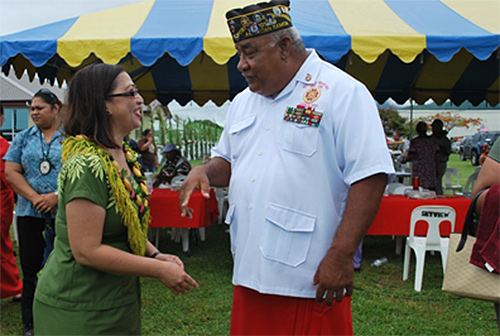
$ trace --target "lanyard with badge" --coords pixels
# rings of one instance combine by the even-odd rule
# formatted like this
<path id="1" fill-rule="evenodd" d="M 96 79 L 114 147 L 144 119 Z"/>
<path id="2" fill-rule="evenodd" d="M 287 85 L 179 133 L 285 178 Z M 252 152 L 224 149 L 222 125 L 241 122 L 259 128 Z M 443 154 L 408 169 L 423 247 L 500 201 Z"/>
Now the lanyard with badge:
<path id="1" fill-rule="evenodd" d="M 43 159 L 39 166 L 40 173 L 43 175 L 46 175 L 50 173 L 51 167 L 54 167 L 51 162 L 49 158 L 52 141 L 50 142 L 49 143 L 47 151 L 45 151 L 44 140 L 43 142 L 42 136 L 42 132 L 39 133 L 40 137 L 40 141 L 43 155 Z"/>

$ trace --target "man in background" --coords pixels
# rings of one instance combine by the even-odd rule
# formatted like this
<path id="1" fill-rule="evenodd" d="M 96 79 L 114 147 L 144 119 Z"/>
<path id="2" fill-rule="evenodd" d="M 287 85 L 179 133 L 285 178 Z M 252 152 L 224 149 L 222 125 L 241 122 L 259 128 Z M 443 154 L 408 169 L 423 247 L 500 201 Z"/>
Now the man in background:
<path id="1" fill-rule="evenodd" d="M 440 119 L 436 119 L 431 123 L 432 130 L 432 134 L 431 139 L 435 141 L 439 146 L 439 158 L 436 171 L 436 193 L 441 195 L 443 192 L 443 188 L 442 179 L 446 172 L 447 162 L 451 153 L 451 143 L 450 139 L 446 136 L 447 132 L 443 128 L 444 124 Z"/>
<path id="2" fill-rule="evenodd" d="M 177 176 L 182 175 L 186 176 L 191 169 L 191 165 L 189 161 L 184 157 L 181 154 L 177 147 L 174 144 L 170 143 L 163 146 L 162 152 L 165 157 L 165 161 L 157 176 L 153 186 L 157 187 L 161 184 L 170 184 L 173 178 Z"/>

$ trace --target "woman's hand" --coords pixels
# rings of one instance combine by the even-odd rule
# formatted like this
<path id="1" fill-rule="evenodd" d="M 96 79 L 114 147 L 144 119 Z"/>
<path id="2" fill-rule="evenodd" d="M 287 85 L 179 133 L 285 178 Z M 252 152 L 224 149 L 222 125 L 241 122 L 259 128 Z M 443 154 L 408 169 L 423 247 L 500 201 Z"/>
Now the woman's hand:
<path id="1" fill-rule="evenodd" d="M 160 253 L 154 258 L 156 259 L 168 262 L 171 262 L 176 264 L 184 270 L 184 265 L 180 258 L 174 255 Z"/>
<path id="2" fill-rule="evenodd" d="M 56 207 L 58 203 L 58 197 L 54 194 L 56 193 L 51 193 L 47 194 L 37 194 L 32 200 L 33 205 L 38 212 L 43 213 L 54 212 Z"/>

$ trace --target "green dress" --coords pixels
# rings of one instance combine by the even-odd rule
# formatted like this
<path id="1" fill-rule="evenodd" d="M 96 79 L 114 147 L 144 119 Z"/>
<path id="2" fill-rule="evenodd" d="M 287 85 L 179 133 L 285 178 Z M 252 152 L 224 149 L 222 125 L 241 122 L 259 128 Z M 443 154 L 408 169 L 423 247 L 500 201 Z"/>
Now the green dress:
<path id="1" fill-rule="evenodd" d="M 102 243 L 131 253 L 127 240 L 127 230 L 121 221 L 120 217 L 111 201 L 111 193 L 102 162 L 97 155 L 88 155 L 84 157 L 76 156 L 71 158 L 64 164 L 59 177 L 59 209 L 56 219 L 56 237 L 53 252 L 50 256 L 40 276 L 35 295 L 34 310 L 35 335 L 105 335 L 132 335 L 141 333 L 140 308 L 140 285 L 138 277 L 109 274 L 92 268 L 80 265 L 72 254 L 68 237 L 65 208 L 66 203 L 77 198 L 85 198 L 107 210 L 103 230 Z"/>

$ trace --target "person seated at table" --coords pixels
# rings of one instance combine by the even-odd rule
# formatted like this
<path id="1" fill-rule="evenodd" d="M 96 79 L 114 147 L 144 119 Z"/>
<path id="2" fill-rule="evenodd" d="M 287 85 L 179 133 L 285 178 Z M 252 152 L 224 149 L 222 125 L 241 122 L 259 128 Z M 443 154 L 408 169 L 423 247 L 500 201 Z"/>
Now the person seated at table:
<path id="1" fill-rule="evenodd" d="M 155 188 L 162 184 L 170 184 L 173 178 L 176 176 L 182 175 L 187 176 L 187 175 L 191 169 L 191 165 L 189 161 L 184 157 L 181 154 L 177 147 L 174 144 L 170 143 L 164 146 L 162 152 L 165 156 L 165 162 L 157 176 L 153 185 Z"/>
<path id="2" fill-rule="evenodd" d="M 403 138 L 401 132 L 397 130 L 396 129 L 393 133 L 393 140 L 388 140 L 387 143 L 390 149 L 393 150 L 399 150 L 403 154 L 407 152 L 409 148 L 409 140 Z"/>
<path id="3" fill-rule="evenodd" d="M 393 133 L 393 140 L 387 140 L 387 144 L 390 150 L 392 151 L 394 167 L 396 171 L 405 171 L 407 164 L 406 165 L 408 152 L 410 141 L 407 139 L 403 138 L 401 132 L 396 129 Z"/>
<path id="4" fill-rule="evenodd" d="M 410 141 L 409 153 L 407 159 L 404 161 L 412 161 L 412 178 L 419 177 L 419 186 L 429 190 L 436 190 L 436 184 L 437 166 L 439 158 L 439 145 L 431 139 L 431 137 L 427 135 L 427 131 L 428 125 L 422 121 L 417 124 L 416 129 L 418 136 Z"/>

